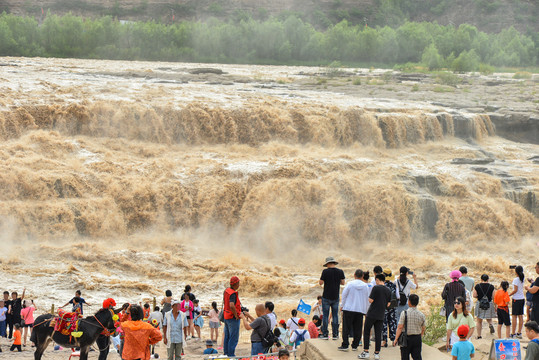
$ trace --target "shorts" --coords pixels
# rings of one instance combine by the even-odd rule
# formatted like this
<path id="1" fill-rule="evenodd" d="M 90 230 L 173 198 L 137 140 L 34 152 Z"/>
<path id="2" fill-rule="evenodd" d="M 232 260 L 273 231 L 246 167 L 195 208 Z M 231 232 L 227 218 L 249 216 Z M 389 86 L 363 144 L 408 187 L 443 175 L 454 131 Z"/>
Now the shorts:
<path id="1" fill-rule="evenodd" d="M 530 308 L 531 308 L 533 303 L 531 302 L 533 301 L 527 301 L 526 299 L 526 306 Z"/>
<path id="2" fill-rule="evenodd" d="M 34 323 L 32 323 L 26 324 L 26 322 L 23 326 L 21 323 L 21 328 L 25 328 L 26 326 L 26 328 L 31 327 L 33 327 Z"/>
<path id="3" fill-rule="evenodd" d="M 524 315 L 524 310 L 525 300 L 523 299 L 519 300 L 513 300 L 512 303 L 512 315 L 516 316 L 520 315 Z"/>
<path id="4" fill-rule="evenodd" d="M 501 325 L 510 326 L 511 324 L 508 308 L 505 310 L 504 310 L 500 308 L 497 309 L 498 325 Z"/>
<path id="5" fill-rule="evenodd" d="M 209 323 L 209 327 L 212 329 L 216 329 L 220 327 L 221 323 L 220 325 L 220 322 L 214 322 L 210 321 Z"/>

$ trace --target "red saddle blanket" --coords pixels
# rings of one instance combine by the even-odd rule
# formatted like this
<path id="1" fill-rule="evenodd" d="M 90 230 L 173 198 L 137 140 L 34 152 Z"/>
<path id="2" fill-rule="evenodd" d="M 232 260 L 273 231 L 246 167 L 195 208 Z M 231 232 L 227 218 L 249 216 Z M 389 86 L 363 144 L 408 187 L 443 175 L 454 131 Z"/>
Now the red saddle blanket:
<path id="1" fill-rule="evenodd" d="M 62 333 L 64 335 L 71 335 L 71 333 L 77 331 L 78 327 L 78 323 L 81 316 L 79 313 L 68 312 L 64 310 L 60 309 L 58 312 L 58 317 L 55 318 L 55 326 L 54 331 Z"/>

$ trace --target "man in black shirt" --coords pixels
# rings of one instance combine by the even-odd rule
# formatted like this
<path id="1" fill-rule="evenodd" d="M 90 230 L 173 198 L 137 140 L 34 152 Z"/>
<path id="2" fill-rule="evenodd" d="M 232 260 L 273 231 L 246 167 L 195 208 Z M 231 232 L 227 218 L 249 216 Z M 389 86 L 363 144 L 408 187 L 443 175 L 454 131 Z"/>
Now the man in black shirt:
<path id="1" fill-rule="evenodd" d="M 525 289 L 532 294 L 533 294 L 532 303 L 532 309 L 531 316 L 530 320 L 535 321 L 539 323 L 539 277 L 538 277 L 532 282 L 531 286 L 525 286 Z M 538 275 L 539 273 L 539 262 L 537 262 L 535 266 L 535 270 Z M 528 280 L 531 282 L 532 278 Z"/>
<path id="2" fill-rule="evenodd" d="M 13 328 L 13 323 L 11 314 L 11 310 L 12 302 L 9 298 L 9 292 L 5 290 L 3 294 L 4 298 L 4 305 L 6 309 L 7 307 L 6 320 L 6 324 L 7 328 L 6 329 L 6 333 L 8 334 L 8 338 L 11 339 L 12 338 Z"/>
<path id="3" fill-rule="evenodd" d="M 344 272 L 335 266 L 339 263 L 332 257 L 327 257 L 324 266 L 328 267 L 322 272 L 319 284 L 324 286 L 322 298 L 322 309 L 323 313 L 322 326 L 321 330 L 322 334 L 321 339 L 329 339 L 328 322 L 330 309 L 331 307 L 332 321 L 332 333 L 334 341 L 339 339 L 339 305 L 340 285 L 345 285 L 345 277 Z"/>
<path id="4" fill-rule="evenodd" d="M 21 297 L 19 299 L 18 297 L 18 293 L 16 292 L 12 292 L 11 312 L 12 320 L 12 324 L 10 327 L 10 331 L 9 338 L 11 338 L 13 334 L 13 328 L 14 324 L 20 324 L 22 319 L 21 320 L 22 300 L 24 299 L 25 293 L 25 289 L 24 289 Z"/>
<path id="5" fill-rule="evenodd" d="M 370 305 L 366 315 L 364 334 L 364 350 L 358 357 L 361 359 L 369 359 L 369 344 L 371 329 L 374 325 L 375 339 L 375 349 L 374 358 L 375 360 L 379 359 L 379 354 L 381 347 L 383 323 L 385 311 L 389 306 L 391 301 L 391 292 L 388 287 L 385 286 L 385 274 L 378 274 L 375 279 L 376 284 L 373 288 L 369 297 Z"/>

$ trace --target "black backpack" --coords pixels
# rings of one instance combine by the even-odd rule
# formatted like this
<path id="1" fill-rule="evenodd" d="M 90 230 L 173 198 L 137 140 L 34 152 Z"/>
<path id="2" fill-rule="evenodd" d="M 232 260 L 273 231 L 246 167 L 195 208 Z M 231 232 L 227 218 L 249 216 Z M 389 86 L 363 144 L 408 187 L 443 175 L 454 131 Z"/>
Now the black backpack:
<path id="1" fill-rule="evenodd" d="M 484 292 L 483 288 L 480 286 L 478 287 L 483 291 L 483 296 L 480 298 L 479 303 L 479 308 L 482 310 L 489 310 L 490 306 L 490 303 L 487 296 Z M 490 286 L 489 287 L 490 289 Z"/>
<path id="2" fill-rule="evenodd" d="M 271 322 L 268 317 L 267 315 L 263 317 L 268 327 L 268 330 L 264 336 L 261 336 L 262 341 L 261 342 L 264 348 L 264 349 L 268 349 L 272 347 L 274 344 L 278 342 L 278 338 L 275 335 L 271 328 Z"/>
<path id="3" fill-rule="evenodd" d="M 397 280 L 397 283 L 399 291 L 399 305 L 401 306 L 405 306 L 407 303 L 407 297 L 403 290 L 407 285 L 409 281 L 408 279 L 402 288 L 401 289 L 401 285 L 400 280 Z"/>

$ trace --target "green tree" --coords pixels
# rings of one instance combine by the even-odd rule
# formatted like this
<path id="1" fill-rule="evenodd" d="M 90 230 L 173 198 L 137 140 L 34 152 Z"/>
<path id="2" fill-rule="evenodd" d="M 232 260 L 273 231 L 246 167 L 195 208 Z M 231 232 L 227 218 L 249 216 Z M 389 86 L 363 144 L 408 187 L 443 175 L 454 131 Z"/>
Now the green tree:
<path id="1" fill-rule="evenodd" d="M 442 67 L 443 63 L 442 57 L 440 55 L 436 47 L 432 42 L 424 51 L 422 55 L 422 63 L 429 68 L 429 70 L 439 69 Z"/>

